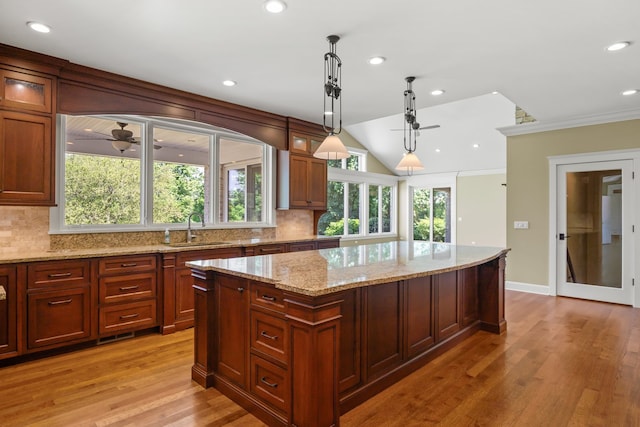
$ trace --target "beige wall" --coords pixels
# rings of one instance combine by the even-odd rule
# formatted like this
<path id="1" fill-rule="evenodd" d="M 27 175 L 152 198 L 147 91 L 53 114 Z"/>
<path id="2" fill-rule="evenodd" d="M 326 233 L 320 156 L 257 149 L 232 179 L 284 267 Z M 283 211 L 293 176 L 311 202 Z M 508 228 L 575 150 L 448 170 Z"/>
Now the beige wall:
<path id="1" fill-rule="evenodd" d="M 390 175 L 396 175 L 388 169 L 376 158 L 370 153 L 368 153 L 367 160 L 367 171 L 369 172 Z M 345 146 L 365 150 L 369 151 L 359 142 L 354 138 L 347 132 L 344 129 L 340 134 L 340 138 Z"/>
<path id="2" fill-rule="evenodd" d="M 491 175 L 459 176 L 456 181 L 457 193 L 457 245 L 495 246 L 500 247 L 506 247 L 506 187 L 502 184 L 506 184 L 506 174 L 493 174 Z"/>
<path id="3" fill-rule="evenodd" d="M 550 156 L 640 148 L 640 120 L 626 121 L 507 137 L 507 244 L 512 250 L 507 257 L 506 280 L 524 283 L 548 286 L 549 228 L 549 183 L 548 156 Z M 529 230 L 513 230 L 512 223 L 517 220 L 529 221 Z"/>

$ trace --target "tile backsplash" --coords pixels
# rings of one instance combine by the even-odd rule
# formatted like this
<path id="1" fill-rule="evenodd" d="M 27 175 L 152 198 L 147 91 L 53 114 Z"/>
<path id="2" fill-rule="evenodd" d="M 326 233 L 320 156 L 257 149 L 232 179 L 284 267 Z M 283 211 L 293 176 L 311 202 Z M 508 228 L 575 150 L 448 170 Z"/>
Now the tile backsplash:
<path id="1" fill-rule="evenodd" d="M 161 231 L 103 233 L 59 234 L 49 235 L 49 207 L 28 207 L 0 206 L 0 254 L 7 255 L 14 253 L 22 253 L 26 250 L 40 251 L 66 249 L 81 249 L 101 247 L 140 246 L 161 244 L 165 233 Z M 255 228 L 203 230 L 194 229 L 203 241 L 229 241 L 256 238 L 268 239 L 275 238 L 288 239 L 313 235 L 313 212 L 304 210 L 277 210 L 276 215 L 277 228 Z M 172 242 L 181 242 L 186 240 L 186 233 L 183 229 L 170 232 Z"/>

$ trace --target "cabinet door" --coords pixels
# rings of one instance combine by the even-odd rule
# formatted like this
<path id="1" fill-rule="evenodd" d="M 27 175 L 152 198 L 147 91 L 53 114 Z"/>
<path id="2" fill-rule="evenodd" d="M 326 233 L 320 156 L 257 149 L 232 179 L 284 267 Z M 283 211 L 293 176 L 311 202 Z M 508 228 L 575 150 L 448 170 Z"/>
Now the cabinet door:
<path id="1" fill-rule="evenodd" d="M 247 385 L 247 364 L 249 328 L 249 292 L 247 279 L 221 275 L 216 277 L 216 286 L 218 293 L 217 301 L 219 341 L 218 348 L 218 373 L 246 389 Z"/>
<path id="2" fill-rule="evenodd" d="M 16 355 L 17 351 L 17 296 L 16 271 L 14 266 L 8 267 L 0 267 L 0 359 Z"/>
<path id="3" fill-rule="evenodd" d="M 478 302 L 478 271 L 477 266 L 458 271 L 458 277 L 462 294 L 462 315 L 463 327 L 471 324 L 479 319 Z"/>
<path id="4" fill-rule="evenodd" d="M 368 380 L 388 372 L 401 363 L 403 357 L 402 352 L 402 343 L 403 309 L 401 287 L 397 281 L 368 287 L 366 289 L 366 362 Z"/>
<path id="5" fill-rule="evenodd" d="M 0 111 L 0 204 L 12 204 L 53 205 L 53 159 L 52 128 L 51 119 L 47 117 L 4 111 Z"/>
<path id="6" fill-rule="evenodd" d="M 308 157 L 291 154 L 290 159 L 290 207 L 302 208 L 306 208 L 311 204 L 311 200 L 308 197 L 308 183 L 310 178 L 308 165 L 310 160 Z"/>
<path id="7" fill-rule="evenodd" d="M 187 267 L 176 269 L 175 281 L 176 279 L 175 288 L 175 323 L 186 321 L 189 322 L 193 322 L 194 316 L 194 291 L 193 287 L 194 281 L 192 275 L 191 269 Z"/>
<path id="8" fill-rule="evenodd" d="M 450 271 L 452 272 L 443 273 L 433 276 L 435 297 L 436 301 L 436 313 L 435 317 L 436 321 L 436 342 L 439 342 L 459 331 L 461 327 L 461 311 L 460 306 L 461 299 L 457 279 L 457 271 Z"/>
<path id="9" fill-rule="evenodd" d="M 90 287 L 82 287 L 41 292 L 42 291 L 32 292 L 27 296 L 28 326 L 28 348 L 35 348 L 64 343 L 68 343 L 79 340 L 89 338 L 91 334 L 91 320 Z"/>
<path id="10" fill-rule="evenodd" d="M 406 333 L 406 339 L 407 359 L 410 359 L 424 352 L 435 343 L 434 331 L 431 276 L 426 276 L 407 280 L 405 293 L 407 326 Z"/>
<path id="11" fill-rule="evenodd" d="M 327 165 L 326 160 L 313 158 L 309 158 L 309 171 L 308 194 L 309 206 L 315 209 L 326 209 L 327 203 Z"/>
<path id="12" fill-rule="evenodd" d="M 52 83 L 51 79 L 7 70 L 0 70 L 0 106 L 11 109 L 27 110 L 47 113 L 51 113 L 52 87 Z"/>
<path id="13" fill-rule="evenodd" d="M 342 300 L 341 307 L 340 331 L 339 360 L 340 364 L 339 369 L 339 392 L 341 393 L 360 384 L 361 380 L 361 308 L 361 289 L 353 289 L 342 292 L 340 296 Z"/>

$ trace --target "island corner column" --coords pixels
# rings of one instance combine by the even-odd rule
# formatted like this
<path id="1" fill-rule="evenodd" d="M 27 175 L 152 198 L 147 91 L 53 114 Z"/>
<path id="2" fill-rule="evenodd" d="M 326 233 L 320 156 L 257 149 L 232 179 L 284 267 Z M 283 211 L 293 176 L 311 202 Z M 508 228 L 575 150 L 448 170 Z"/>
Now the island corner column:
<path id="1" fill-rule="evenodd" d="M 506 250 L 496 258 L 489 262 L 482 264 L 479 268 L 479 288 L 478 292 L 479 300 L 479 315 L 481 323 L 481 329 L 494 333 L 500 334 L 506 331 L 507 325 L 505 317 L 505 280 Z"/>
<path id="2" fill-rule="evenodd" d="M 289 356 L 291 400 L 289 422 L 291 426 L 320 427 L 339 426 L 340 413 L 338 391 L 340 321 L 342 300 L 335 298 L 316 298 L 285 292 L 285 313 L 290 335 L 290 349 Z"/>

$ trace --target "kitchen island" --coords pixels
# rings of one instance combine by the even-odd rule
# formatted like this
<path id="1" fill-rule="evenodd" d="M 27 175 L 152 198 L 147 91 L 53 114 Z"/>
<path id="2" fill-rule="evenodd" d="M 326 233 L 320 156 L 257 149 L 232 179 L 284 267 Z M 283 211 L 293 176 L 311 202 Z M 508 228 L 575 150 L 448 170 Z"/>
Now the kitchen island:
<path id="1" fill-rule="evenodd" d="M 315 426 L 338 426 L 340 415 L 402 378 L 480 329 L 500 334 L 506 330 L 504 315 L 504 271 L 507 249 L 418 242 L 392 242 L 386 243 L 253 257 L 194 261 L 187 264 L 193 271 L 195 294 L 195 331 L 193 379 L 205 387 L 213 386 L 270 425 Z"/>

